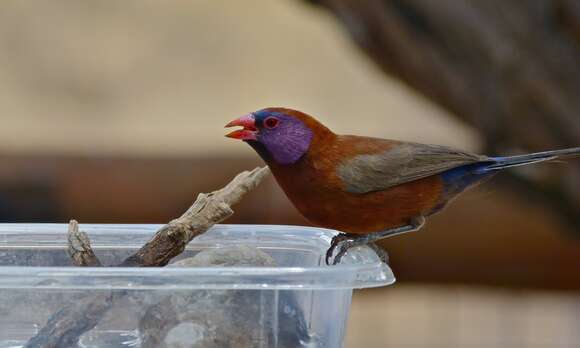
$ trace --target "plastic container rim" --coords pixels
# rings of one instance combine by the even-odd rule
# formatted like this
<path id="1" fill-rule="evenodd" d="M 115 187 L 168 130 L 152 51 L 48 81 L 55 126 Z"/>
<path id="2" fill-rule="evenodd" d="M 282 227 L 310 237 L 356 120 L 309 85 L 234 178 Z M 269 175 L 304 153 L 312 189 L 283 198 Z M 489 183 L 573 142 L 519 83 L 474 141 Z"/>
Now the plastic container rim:
<path id="1" fill-rule="evenodd" d="M 348 289 L 378 287 L 394 284 L 395 278 L 389 266 L 381 262 L 375 262 L 332 266 L 320 265 L 309 267 L 151 267 L 146 268 L 124 267 L 54 267 L 0 266 L 0 289 L 80 289 L 111 290 L 116 289 L 133 290 L 210 289 L 299 290 Z M 49 238 L 45 240 L 29 240 L 30 248 L 65 248 L 67 224 L 50 224 L 0 223 L 0 250 L 25 242 L 21 240 L 17 243 L 11 240 L 8 236 L 16 238 L 22 232 Z M 124 235 L 114 236 L 119 239 L 115 246 L 140 247 L 140 242 L 132 242 L 130 237 L 151 237 L 161 225 L 155 224 L 80 224 L 81 229 L 94 237 L 100 235 L 112 235 L 102 230 L 123 230 Z M 208 232 L 221 232 L 251 227 L 259 233 L 263 231 L 281 230 L 294 232 L 293 236 L 303 236 L 327 245 L 336 231 L 322 228 L 282 225 L 233 225 L 223 224 L 214 226 Z M 204 246 L 204 234 L 196 238 L 188 247 Z M 290 239 L 284 242 L 290 244 L 305 244 Z M 102 246 L 96 237 L 95 250 Z M 254 240 L 250 245 L 263 245 Z"/>

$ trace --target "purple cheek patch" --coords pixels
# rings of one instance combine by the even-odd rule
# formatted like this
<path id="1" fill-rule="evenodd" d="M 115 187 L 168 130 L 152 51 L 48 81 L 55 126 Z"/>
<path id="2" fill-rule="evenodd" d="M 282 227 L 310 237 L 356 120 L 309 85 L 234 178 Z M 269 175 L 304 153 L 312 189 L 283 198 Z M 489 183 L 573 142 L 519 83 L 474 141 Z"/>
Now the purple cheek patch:
<path id="1" fill-rule="evenodd" d="M 260 139 L 276 163 L 285 165 L 294 163 L 300 159 L 308 150 L 314 133 L 300 121 L 292 118 L 289 118 L 282 121 L 278 127 L 270 129 L 263 133 Z"/>

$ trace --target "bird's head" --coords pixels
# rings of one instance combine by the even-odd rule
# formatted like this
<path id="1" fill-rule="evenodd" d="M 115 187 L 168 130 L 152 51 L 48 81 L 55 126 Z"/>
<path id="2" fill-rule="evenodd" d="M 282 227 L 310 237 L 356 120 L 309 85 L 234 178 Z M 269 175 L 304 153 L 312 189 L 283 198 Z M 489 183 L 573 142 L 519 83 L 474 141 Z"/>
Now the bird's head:
<path id="1" fill-rule="evenodd" d="M 303 157 L 309 149 L 314 138 L 331 132 L 312 117 L 299 111 L 282 108 L 267 108 L 243 116 L 228 123 L 226 127 L 240 126 L 244 128 L 236 130 L 226 135 L 227 137 L 242 140 L 251 145 L 266 162 L 274 162 L 281 165 L 293 164 Z"/>

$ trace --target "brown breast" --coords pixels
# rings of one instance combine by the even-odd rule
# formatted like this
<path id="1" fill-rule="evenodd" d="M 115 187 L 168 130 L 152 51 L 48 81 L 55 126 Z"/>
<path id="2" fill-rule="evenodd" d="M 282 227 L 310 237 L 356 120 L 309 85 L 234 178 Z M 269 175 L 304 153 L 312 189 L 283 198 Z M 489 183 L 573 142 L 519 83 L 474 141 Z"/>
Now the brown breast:
<path id="1" fill-rule="evenodd" d="M 443 186 L 440 177 L 430 177 L 390 188 L 386 190 L 360 194 L 346 192 L 340 178 L 336 175 L 336 165 L 342 161 L 361 154 L 370 154 L 387 150 L 398 142 L 380 139 L 352 136 L 337 136 L 329 142 L 328 138 L 324 143 L 313 144 L 307 154 L 295 164 L 287 166 L 281 166 L 274 163 L 269 164 L 276 179 L 289 198 L 302 215 L 314 224 L 319 226 L 352 233 L 363 233 L 376 232 L 406 224 L 410 218 L 422 214 L 427 214 L 437 203 Z"/>

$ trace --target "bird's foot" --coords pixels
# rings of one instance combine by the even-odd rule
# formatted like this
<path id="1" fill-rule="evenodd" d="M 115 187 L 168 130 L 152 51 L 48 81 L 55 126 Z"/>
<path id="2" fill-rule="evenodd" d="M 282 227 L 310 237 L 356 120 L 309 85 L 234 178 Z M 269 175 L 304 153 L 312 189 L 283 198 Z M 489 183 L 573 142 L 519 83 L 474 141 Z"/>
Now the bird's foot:
<path id="1" fill-rule="evenodd" d="M 330 260 L 334 252 L 334 251 L 338 249 L 338 253 L 333 260 L 332 265 L 335 265 L 339 263 L 347 252 L 351 248 L 362 245 L 366 245 L 372 249 L 377 255 L 381 261 L 388 264 L 389 260 L 387 252 L 381 248 L 376 244 L 372 242 L 369 243 L 367 238 L 363 236 L 351 236 L 347 234 L 339 234 L 333 238 L 331 245 L 326 254 L 326 264 L 330 266 Z"/>
<path id="2" fill-rule="evenodd" d="M 342 233 L 340 233 L 333 238 L 330 246 L 326 253 L 326 264 L 331 265 L 330 261 L 336 249 L 338 249 L 338 253 L 334 258 L 332 265 L 338 264 L 349 249 L 355 246 L 370 244 L 389 237 L 401 234 L 420 230 L 426 224 L 426 218 L 420 215 L 410 219 L 408 224 L 402 226 L 379 232 L 370 233 L 365 235 L 357 235 Z M 376 253 L 382 258 L 382 253 Z M 373 250 L 377 251 L 376 246 Z"/>
<path id="3" fill-rule="evenodd" d="M 361 243 L 356 243 L 358 237 L 355 235 L 344 233 L 340 233 L 332 238 L 331 244 L 329 248 L 326 253 L 326 258 L 325 260 L 327 265 L 331 265 L 330 261 L 336 249 L 338 249 L 338 253 L 333 260 L 332 265 L 338 264 L 348 249 L 356 245 L 363 244 Z"/>

